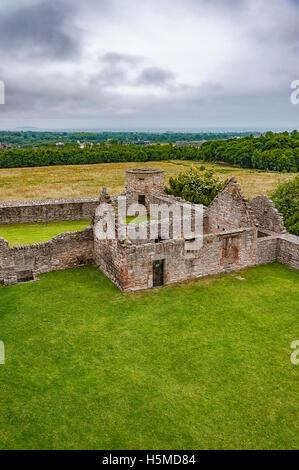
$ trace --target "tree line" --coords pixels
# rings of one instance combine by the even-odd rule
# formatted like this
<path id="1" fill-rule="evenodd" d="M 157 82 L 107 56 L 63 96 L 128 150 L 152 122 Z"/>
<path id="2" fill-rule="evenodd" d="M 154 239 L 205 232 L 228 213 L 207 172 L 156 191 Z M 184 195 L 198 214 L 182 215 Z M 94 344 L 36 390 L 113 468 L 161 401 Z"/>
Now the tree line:
<path id="1" fill-rule="evenodd" d="M 295 130 L 292 132 L 274 133 L 270 131 L 259 137 L 247 136 L 240 139 L 217 140 L 217 141 L 204 143 L 200 149 L 201 159 L 210 162 L 224 162 L 245 168 L 254 168 L 266 170 L 294 172 L 299 170 L 299 132 Z"/>
<path id="2" fill-rule="evenodd" d="M 86 141 L 94 143 L 100 143 L 112 141 L 118 143 L 132 143 L 140 141 L 148 141 L 152 143 L 173 143 L 177 141 L 215 140 L 220 139 L 227 139 L 236 136 L 245 136 L 250 134 L 250 132 L 200 132 L 196 133 L 186 132 L 144 132 L 140 131 L 136 132 L 118 132 L 114 131 L 96 132 L 43 132 L 31 130 L 32 131 L 0 131 L 0 142 L 7 144 L 18 145 L 23 147 L 27 146 L 46 145 L 55 145 L 56 142 L 60 141 L 64 143 L 74 143 L 78 141 Z"/>
<path id="3" fill-rule="evenodd" d="M 150 145 L 141 147 L 136 145 L 106 144 L 102 144 L 92 147 L 88 146 L 84 149 L 80 149 L 77 144 L 67 144 L 62 147 L 43 147 L 20 149 L 11 149 L 0 152 L 0 168 L 32 167 L 39 166 L 70 165 L 103 163 L 124 162 L 142 162 L 153 161 L 174 160 L 178 159 L 185 160 L 196 159 L 198 155 L 197 149 L 192 147 L 177 147 L 170 145 Z"/>
<path id="4" fill-rule="evenodd" d="M 179 147 L 172 144 L 155 144 L 142 146 L 131 144 L 125 145 L 115 141 L 104 143 L 88 145 L 83 149 L 79 147 L 77 143 L 67 143 L 61 146 L 53 145 L 11 149 L 0 151 L 0 168 L 27 167 L 61 165 L 106 163 L 113 162 L 141 162 L 175 160 L 195 160 L 211 162 L 224 162 L 228 164 L 248 168 L 288 172 L 295 172 L 299 170 L 299 131 L 278 133 L 269 132 L 258 137 L 252 135 L 240 138 L 222 139 L 206 142 L 200 147 Z"/>

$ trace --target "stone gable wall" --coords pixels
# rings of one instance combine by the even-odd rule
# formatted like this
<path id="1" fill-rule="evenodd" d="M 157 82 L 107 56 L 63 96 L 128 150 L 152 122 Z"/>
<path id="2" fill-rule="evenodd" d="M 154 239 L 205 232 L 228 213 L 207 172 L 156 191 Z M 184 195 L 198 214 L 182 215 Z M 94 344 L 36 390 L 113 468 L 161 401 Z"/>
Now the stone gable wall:
<path id="1" fill-rule="evenodd" d="M 259 228 L 268 230 L 273 232 L 280 233 L 285 233 L 286 231 L 283 220 L 283 217 L 278 211 L 275 207 L 273 201 L 269 199 L 266 195 L 262 195 L 256 197 L 251 201 L 250 206 L 253 211 L 257 221 Z"/>
<path id="2" fill-rule="evenodd" d="M 208 207 L 206 212 L 209 222 L 209 229 L 212 231 L 230 231 L 236 229 L 256 226 L 256 221 L 254 215 L 241 192 L 238 184 L 233 177 L 231 179 L 224 189 L 217 195 Z"/>

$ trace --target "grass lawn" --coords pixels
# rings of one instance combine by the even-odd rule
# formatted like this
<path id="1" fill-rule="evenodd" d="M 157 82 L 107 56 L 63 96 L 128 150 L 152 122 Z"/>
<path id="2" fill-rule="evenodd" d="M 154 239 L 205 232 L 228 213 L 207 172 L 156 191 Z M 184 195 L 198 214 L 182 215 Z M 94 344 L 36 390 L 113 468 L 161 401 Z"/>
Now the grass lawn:
<path id="1" fill-rule="evenodd" d="M 7 240 L 11 246 L 26 244 L 29 244 L 46 241 L 55 236 L 61 233 L 66 232 L 81 230 L 90 225 L 90 221 L 86 220 L 81 221 L 63 221 L 46 223 L 42 223 L 6 225 L 0 225 L 0 236 Z"/>
<path id="2" fill-rule="evenodd" d="M 150 220 L 150 216 L 127 216 L 125 221 L 127 225 L 128 224 L 132 223 L 136 224 L 139 224 Z"/>
<path id="3" fill-rule="evenodd" d="M 192 161 L 167 161 L 162 162 L 147 162 L 109 163 L 89 165 L 76 165 L 45 167 L 6 169 L 0 169 L 0 200 L 47 199 L 55 198 L 74 197 L 94 196 L 99 194 L 102 186 L 107 186 L 111 194 L 119 194 L 124 190 L 125 182 L 125 172 L 126 168 L 143 167 L 162 168 L 165 172 L 165 182 L 168 183 L 168 178 L 193 166 L 199 168 L 203 163 Z M 204 162 L 204 167 L 209 168 L 213 167 L 216 173 L 222 180 L 234 175 L 241 185 L 245 196 L 250 197 L 271 192 L 279 183 L 293 178 L 296 174 L 285 174 L 277 172 L 265 172 L 257 170 L 234 168 L 227 165 L 219 165 Z"/>
<path id="4" fill-rule="evenodd" d="M 44 274 L 39 282 L 0 288 L 1 340 L 5 342 L 6 363 L 0 367 L 0 449 L 294 449 L 299 447 L 298 418 L 298 389 L 299 367 L 290 363 L 291 342 L 299 338 L 298 310 L 299 296 L 299 273 L 276 263 L 242 271 L 243 281 L 228 274 L 138 293 L 121 294 L 107 278 L 94 267 L 88 267 Z"/>

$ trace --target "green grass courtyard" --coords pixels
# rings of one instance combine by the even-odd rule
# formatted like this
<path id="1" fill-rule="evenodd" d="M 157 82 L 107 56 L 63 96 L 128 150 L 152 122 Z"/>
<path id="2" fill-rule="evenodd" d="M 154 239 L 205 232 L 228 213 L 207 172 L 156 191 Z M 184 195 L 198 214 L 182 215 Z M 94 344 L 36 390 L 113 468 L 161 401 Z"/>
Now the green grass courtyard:
<path id="1" fill-rule="evenodd" d="M 137 293 L 123 294 L 96 268 L 88 267 L 44 274 L 38 282 L 0 288 L 0 338 L 5 344 L 5 364 L 0 366 L 0 449 L 294 449 L 299 447 L 298 420 L 298 389 L 299 367 L 290 363 L 291 342 L 299 338 L 298 308 L 299 302 L 299 273 L 276 263 L 241 271 L 242 280 L 230 275 L 223 275 Z"/>
<path id="2" fill-rule="evenodd" d="M 43 223 L 31 223 L 8 225 L 0 225 L 0 236 L 8 241 L 10 246 L 29 244 L 48 241 L 53 237 L 61 233 L 82 230 L 90 225 L 90 221 L 86 220 L 80 220 L 78 221 L 63 221 Z"/>

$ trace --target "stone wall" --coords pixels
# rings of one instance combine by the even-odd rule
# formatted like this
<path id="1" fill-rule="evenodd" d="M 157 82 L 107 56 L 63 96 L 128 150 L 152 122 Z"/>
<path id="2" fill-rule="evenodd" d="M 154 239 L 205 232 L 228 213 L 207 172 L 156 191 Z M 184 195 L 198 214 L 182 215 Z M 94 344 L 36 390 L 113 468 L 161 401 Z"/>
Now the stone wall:
<path id="1" fill-rule="evenodd" d="M 57 236 L 46 242 L 12 247 L 9 247 L 7 241 L 0 237 L 0 283 L 6 285 L 13 284 L 20 281 L 19 277 L 24 273 L 32 273 L 33 277 L 41 273 L 65 269 L 91 263 L 93 260 L 93 233 L 91 227 L 81 231 L 64 233 Z"/>
<path id="2" fill-rule="evenodd" d="M 123 248 L 118 240 L 97 240 L 95 237 L 94 244 L 94 262 L 101 270 L 117 287 L 121 289 L 122 283 L 122 276 L 124 272 L 125 266 L 125 253 Z"/>
<path id="3" fill-rule="evenodd" d="M 47 222 L 69 220 L 80 220 L 91 219 L 98 204 L 99 197 L 92 197 L 88 198 L 59 199 L 47 200 L 43 200 L 21 201 L 17 202 L 13 201 L 5 202 L 0 202 L 0 224 L 13 224 L 24 223 Z"/>
<path id="4" fill-rule="evenodd" d="M 128 203 L 133 203 L 142 202 L 138 200 L 139 196 L 145 196 L 145 200 L 144 202 L 148 211 L 149 209 L 149 198 L 151 193 L 157 193 L 164 194 L 164 171 L 159 169 L 151 168 L 138 168 L 136 169 L 130 169 L 126 170 L 126 191 L 128 198 Z"/>
<path id="5" fill-rule="evenodd" d="M 164 260 L 164 285 L 210 275 L 238 270 L 255 265 L 256 259 L 256 229 L 243 229 L 230 234 L 204 234 L 202 247 L 198 250 L 185 250 L 185 240 L 167 240 L 156 243 L 151 242 L 139 245 L 123 246 L 118 242 L 117 255 L 119 265 L 115 266 L 115 260 L 108 258 L 104 259 L 102 246 L 103 242 L 99 242 L 97 249 L 98 255 L 104 266 L 97 261 L 100 268 L 125 292 L 134 290 L 147 289 L 153 287 L 153 261 L 158 260 Z M 120 270 L 118 275 L 115 275 L 115 268 Z M 110 274 L 112 269 L 114 274 L 113 279 Z"/>
<path id="6" fill-rule="evenodd" d="M 262 195 L 256 197 L 251 201 L 250 206 L 253 211 L 257 221 L 259 228 L 268 230 L 273 232 L 280 233 L 285 233 L 286 231 L 283 220 L 283 217 L 278 211 L 275 207 L 273 201 L 269 199 L 266 195 Z"/>
<path id="7" fill-rule="evenodd" d="M 257 248 L 256 263 L 257 265 L 261 264 L 265 264 L 273 262 L 277 260 L 277 256 L 278 240 L 277 235 L 272 235 L 274 236 L 267 236 L 260 238 L 257 239 Z"/>
<path id="8" fill-rule="evenodd" d="M 299 270 L 299 237 L 294 235 L 286 234 L 278 236 L 278 244 L 277 261 L 281 262 L 281 263 L 293 268 Z"/>
<path id="9" fill-rule="evenodd" d="M 240 188 L 234 177 L 232 177 L 226 186 L 214 199 L 208 207 L 206 213 L 208 217 L 210 231 L 218 232 L 221 231 L 229 231 L 246 227 L 255 227 L 257 224 L 256 220 L 252 211 L 241 192 Z"/>
<path id="10" fill-rule="evenodd" d="M 138 168 L 136 169 L 130 169 L 126 170 L 126 191 L 134 191 L 138 194 L 148 194 L 152 192 L 164 193 L 164 171 L 159 169 L 151 168 Z"/>
<path id="11" fill-rule="evenodd" d="M 269 235 L 261 238 L 258 238 L 257 243 L 257 250 L 256 265 L 265 264 L 276 261 L 298 270 L 299 270 L 299 237 L 289 234 L 277 234 L 273 233 Z"/>
<path id="12" fill-rule="evenodd" d="M 196 238 L 181 232 L 181 239 L 165 239 L 162 228 L 165 215 L 155 221 L 144 221 L 145 233 L 150 234 L 150 224 L 154 222 L 157 226 L 159 232 L 145 240 L 140 234 L 140 240 L 99 240 L 96 235 L 95 225 L 104 214 L 94 213 L 99 201 L 112 204 L 116 211 L 117 220 L 117 202 L 104 189 L 101 197 L 78 199 L 0 203 L 0 223 L 6 224 L 32 222 L 46 222 L 60 220 L 69 220 L 92 219 L 91 227 L 81 231 L 61 234 L 44 243 L 14 247 L 10 247 L 4 239 L 0 237 L 0 283 L 6 285 L 33 279 L 41 273 L 74 267 L 94 262 L 118 287 L 125 292 L 153 287 L 153 262 L 164 261 L 163 277 L 165 285 L 210 275 L 235 271 L 251 266 L 277 261 L 299 270 L 299 237 L 286 234 L 281 217 L 277 212 L 271 201 L 264 197 L 255 198 L 250 207 L 243 196 L 236 181 L 233 177 L 223 190 L 204 211 L 204 232 L 202 246 L 198 247 Z M 181 199 L 163 194 L 163 171 L 146 169 L 127 170 L 127 195 L 130 202 L 138 202 L 138 195 L 145 196 L 147 209 L 150 203 L 165 204 L 166 210 L 175 203 L 181 214 L 183 205 L 188 204 L 194 212 L 195 206 Z M 170 237 L 179 216 L 174 212 L 170 219 Z M 259 239 L 258 237 L 257 218 L 259 222 Z M 159 279 L 161 271 L 155 272 Z"/>

